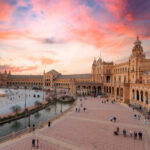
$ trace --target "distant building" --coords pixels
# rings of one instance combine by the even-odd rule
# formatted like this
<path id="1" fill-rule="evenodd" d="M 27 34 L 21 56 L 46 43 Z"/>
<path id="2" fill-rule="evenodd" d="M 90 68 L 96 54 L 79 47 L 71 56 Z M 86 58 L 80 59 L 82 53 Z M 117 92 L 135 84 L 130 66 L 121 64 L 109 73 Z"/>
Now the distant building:
<path id="1" fill-rule="evenodd" d="M 64 75 L 54 70 L 47 72 L 42 75 L 13 75 L 9 72 L 10 73 L 5 72 L 0 74 L 0 87 L 25 87 L 23 86 L 32 87 L 40 87 L 46 89 L 57 88 L 61 89 L 65 89 L 70 92 L 74 94 L 85 95 L 97 95 L 104 94 L 118 101 L 125 103 L 130 103 L 134 105 L 143 109 L 150 109 L 150 59 L 146 59 L 141 42 L 138 36 L 135 42 L 134 41 L 134 46 L 132 50 L 132 53 L 127 62 L 119 64 L 115 64 L 112 62 L 106 62 L 99 58 L 98 60 L 94 59 L 92 66 L 92 74 L 80 74 Z"/>

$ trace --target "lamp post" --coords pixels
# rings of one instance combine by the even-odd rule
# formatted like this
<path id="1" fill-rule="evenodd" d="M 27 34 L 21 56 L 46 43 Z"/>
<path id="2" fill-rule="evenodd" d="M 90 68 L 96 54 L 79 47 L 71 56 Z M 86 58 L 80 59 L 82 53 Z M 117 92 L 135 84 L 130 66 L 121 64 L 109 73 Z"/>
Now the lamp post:
<path id="1" fill-rule="evenodd" d="M 43 89 L 43 102 L 44 100 L 44 87 Z"/>
<path id="2" fill-rule="evenodd" d="M 61 108 L 60 112 L 62 113 L 62 101 L 61 104 Z"/>
<path id="3" fill-rule="evenodd" d="M 25 112 L 26 110 L 26 91 L 27 87 L 25 85 Z"/>
<path id="4" fill-rule="evenodd" d="M 54 93 L 55 105 L 55 115 L 57 111 L 57 100 L 56 102 L 57 97 L 56 88 L 54 83 Z"/>

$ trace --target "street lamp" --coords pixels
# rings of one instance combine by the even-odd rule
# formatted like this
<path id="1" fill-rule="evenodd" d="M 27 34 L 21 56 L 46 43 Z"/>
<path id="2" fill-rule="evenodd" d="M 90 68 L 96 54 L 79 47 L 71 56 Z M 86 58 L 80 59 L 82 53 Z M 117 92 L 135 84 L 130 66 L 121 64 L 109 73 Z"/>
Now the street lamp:
<path id="1" fill-rule="evenodd" d="M 44 100 L 44 87 L 43 89 L 43 102 Z"/>
<path id="2" fill-rule="evenodd" d="M 61 108 L 60 112 L 62 113 L 62 101 L 61 104 Z"/>
<path id="3" fill-rule="evenodd" d="M 26 110 L 26 91 L 27 87 L 25 85 L 25 112 Z"/>

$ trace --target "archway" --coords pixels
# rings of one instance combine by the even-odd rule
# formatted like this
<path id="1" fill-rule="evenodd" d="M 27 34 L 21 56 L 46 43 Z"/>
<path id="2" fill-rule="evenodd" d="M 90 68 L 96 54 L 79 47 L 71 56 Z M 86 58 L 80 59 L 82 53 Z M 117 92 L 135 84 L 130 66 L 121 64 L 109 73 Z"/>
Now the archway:
<path id="1" fill-rule="evenodd" d="M 137 99 L 139 102 L 139 91 L 137 90 L 136 94 L 137 92 Z"/>
<path id="2" fill-rule="evenodd" d="M 98 86 L 98 95 L 101 95 L 101 86 Z"/>
<path id="3" fill-rule="evenodd" d="M 114 87 L 112 87 L 112 95 L 114 95 Z"/>
<path id="4" fill-rule="evenodd" d="M 132 97 L 134 101 L 135 98 L 135 90 L 133 88 L 132 93 Z"/>
<path id="5" fill-rule="evenodd" d="M 141 102 L 143 102 L 143 91 L 141 91 Z"/>
<path id="6" fill-rule="evenodd" d="M 119 88 L 117 88 L 117 96 L 119 96 Z"/>
<path id="7" fill-rule="evenodd" d="M 146 104 L 148 104 L 148 92 L 145 92 Z"/>

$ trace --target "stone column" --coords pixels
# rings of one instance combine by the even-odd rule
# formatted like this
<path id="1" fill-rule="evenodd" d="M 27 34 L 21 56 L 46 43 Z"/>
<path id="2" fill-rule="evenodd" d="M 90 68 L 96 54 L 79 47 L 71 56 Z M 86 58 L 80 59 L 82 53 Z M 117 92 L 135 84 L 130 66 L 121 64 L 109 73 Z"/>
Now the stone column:
<path id="1" fill-rule="evenodd" d="M 139 91 L 139 101 L 142 102 L 141 99 L 141 91 Z"/>
<path id="2" fill-rule="evenodd" d="M 135 98 L 134 96 L 135 99 L 133 100 L 137 100 L 137 95 L 136 90 L 134 94 L 135 94 Z"/>
<path id="3" fill-rule="evenodd" d="M 146 104 L 146 97 L 143 91 L 143 103 Z"/>

